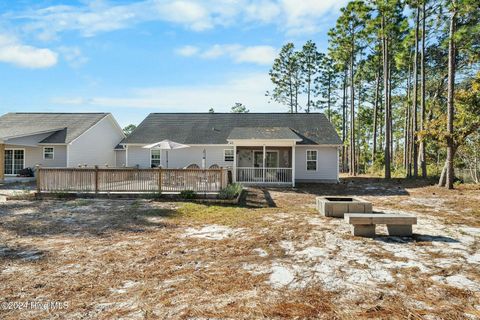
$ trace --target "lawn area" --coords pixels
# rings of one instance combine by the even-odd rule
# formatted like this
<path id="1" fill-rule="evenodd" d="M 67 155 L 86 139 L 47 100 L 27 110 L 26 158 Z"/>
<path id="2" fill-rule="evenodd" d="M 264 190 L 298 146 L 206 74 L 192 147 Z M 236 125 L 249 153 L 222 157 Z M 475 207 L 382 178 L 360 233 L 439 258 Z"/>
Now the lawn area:
<path id="1" fill-rule="evenodd" d="M 43 201 L 11 200 L 0 204 L 0 285 L 1 319 L 53 318 L 84 319 L 232 318 L 263 318 L 378 319 L 480 319 L 480 189 L 466 184 L 451 192 L 424 183 L 401 180 L 384 181 L 380 179 L 362 178 L 345 179 L 338 185 L 302 185 L 295 189 L 264 189 L 273 206 L 266 208 L 209 206 L 189 203 L 142 200 L 48 200 Z M 342 219 L 321 217 L 314 208 L 316 195 L 345 195 L 360 196 L 372 202 L 376 211 L 412 213 L 418 216 L 413 239 L 384 236 L 387 228 L 377 227 L 379 236 L 371 240 L 350 236 L 349 227 Z M 66 303 L 60 308 L 48 310 L 38 308 L 8 309 L 8 303 L 29 301 Z"/>

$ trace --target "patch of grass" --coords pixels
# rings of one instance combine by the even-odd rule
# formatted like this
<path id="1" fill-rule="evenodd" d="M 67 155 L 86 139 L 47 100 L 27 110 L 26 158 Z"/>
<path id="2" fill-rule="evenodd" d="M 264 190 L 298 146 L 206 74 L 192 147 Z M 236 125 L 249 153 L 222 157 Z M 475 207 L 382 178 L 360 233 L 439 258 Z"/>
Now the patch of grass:
<path id="1" fill-rule="evenodd" d="M 191 222 L 197 222 L 221 224 L 232 226 L 236 226 L 257 218 L 261 215 L 261 211 L 237 207 L 208 205 L 190 203 L 186 203 L 178 209 L 179 218 L 186 219 Z"/>

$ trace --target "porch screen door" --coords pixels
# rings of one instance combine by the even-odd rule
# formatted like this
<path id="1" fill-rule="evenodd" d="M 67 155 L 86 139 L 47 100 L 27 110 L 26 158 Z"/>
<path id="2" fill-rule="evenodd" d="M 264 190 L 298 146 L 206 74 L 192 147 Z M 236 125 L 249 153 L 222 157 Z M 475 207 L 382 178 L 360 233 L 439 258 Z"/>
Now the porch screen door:
<path id="1" fill-rule="evenodd" d="M 5 150 L 4 171 L 5 175 L 14 175 L 18 174 L 21 169 L 23 169 L 24 165 L 24 150 L 14 149 L 12 150 Z"/>

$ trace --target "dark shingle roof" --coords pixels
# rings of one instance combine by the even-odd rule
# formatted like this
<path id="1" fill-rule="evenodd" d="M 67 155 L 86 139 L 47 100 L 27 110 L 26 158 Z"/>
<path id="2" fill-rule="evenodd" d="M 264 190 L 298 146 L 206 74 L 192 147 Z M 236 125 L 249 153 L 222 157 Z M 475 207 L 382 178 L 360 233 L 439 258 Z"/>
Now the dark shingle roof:
<path id="1" fill-rule="evenodd" d="M 125 144 L 150 144 L 166 139 L 185 144 L 226 144 L 231 133 L 239 128 L 254 128 L 277 127 L 290 128 L 302 141 L 298 144 L 327 144 L 338 145 L 342 143 L 333 126 L 322 113 L 298 113 L 294 114 L 286 113 L 152 113 L 125 139 L 120 143 Z M 283 128 L 281 134 L 285 134 Z"/>
<path id="2" fill-rule="evenodd" d="M 231 131 L 227 139 L 288 139 L 292 139 L 297 140 L 301 138 L 293 132 L 290 128 L 286 127 L 234 127 Z"/>
<path id="3" fill-rule="evenodd" d="M 53 133 L 39 143 L 68 143 L 72 141 L 110 113 L 8 113 L 0 117 L 0 139 L 31 135 L 39 133 L 51 132 Z"/>

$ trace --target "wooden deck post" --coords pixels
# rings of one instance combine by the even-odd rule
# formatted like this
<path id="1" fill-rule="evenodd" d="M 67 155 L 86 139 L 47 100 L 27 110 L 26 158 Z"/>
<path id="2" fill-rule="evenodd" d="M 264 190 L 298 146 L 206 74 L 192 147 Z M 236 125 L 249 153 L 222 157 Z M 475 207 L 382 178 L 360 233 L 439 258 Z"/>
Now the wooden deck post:
<path id="1" fill-rule="evenodd" d="M 224 170 L 222 166 L 220 169 L 220 189 L 221 191 L 224 187 Z"/>
<path id="2" fill-rule="evenodd" d="M 162 191 L 162 168 L 160 167 L 158 167 L 159 172 L 158 175 L 158 188 L 160 194 Z"/>
<path id="3" fill-rule="evenodd" d="M 41 191 L 41 180 L 40 176 L 41 174 L 40 165 L 36 165 L 35 176 L 36 174 L 36 185 L 37 193 L 40 193 Z"/>
<path id="4" fill-rule="evenodd" d="M 99 170 L 98 165 L 95 165 L 95 193 L 98 193 L 99 189 L 99 182 L 98 184 L 99 180 L 98 173 Z"/>
<path id="5" fill-rule="evenodd" d="M 264 143 L 263 148 L 263 156 L 262 171 L 263 183 L 265 183 L 266 173 L 266 146 Z"/>
<path id="6" fill-rule="evenodd" d="M 294 141 L 294 145 L 292 147 L 292 159 L 291 163 L 292 169 L 291 175 L 292 179 L 292 187 L 295 187 L 295 179 L 296 163 L 295 159 L 296 155 L 296 145 Z"/>
<path id="7" fill-rule="evenodd" d="M 5 160 L 5 145 L 4 143 L 0 143 L 0 182 L 3 182 L 4 180 L 4 174 L 5 170 L 4 166 Z"/>

